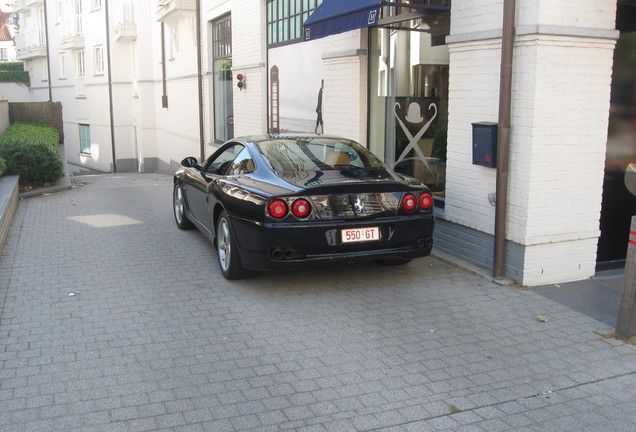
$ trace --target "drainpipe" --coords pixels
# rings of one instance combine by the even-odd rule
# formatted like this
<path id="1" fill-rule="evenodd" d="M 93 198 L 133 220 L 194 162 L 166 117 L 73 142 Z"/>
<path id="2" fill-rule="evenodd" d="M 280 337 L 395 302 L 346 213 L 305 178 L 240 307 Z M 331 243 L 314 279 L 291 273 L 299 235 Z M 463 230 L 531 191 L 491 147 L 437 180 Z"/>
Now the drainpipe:
<path id="1" fill-rule="evenodd" d="M 205 160 L 204 120 L 203 97 L 202 57 L 201 28 L 201 4 L 200 0 L 196 0 L 196 25 L 197 57 L 197 73 L 198 95 L 198 106 L 199 128 L 200 154 L 200 161 Z"/>
<path id="2" fill-rule="evenodd" d="M 115 137 L 114 117 L 113 94 L 113 84 L 112 75 L 111 54 L 110 32 L 109 9 L 109 2 L 105 0 L 104 7 L 106 32 L 106 47 L 108 83 L 109 107 L 109 112 L 110 130 L 111 140 L 112 156 L 113 172 L 117 174 L 116 142 Z"/>
<path id="3" fill-rule="evenodd" d="M 512 68 L 514 36 L 515 6 L 515 0 L 504 0 L 503 11 L 503 23 L 499 105 L 497 166 L 495 225 L 495 236 L 493 278 L 501 278 L 505 276 L 504 259 L 505 251 L 507 194 L 508 190 L 510 133 L 511 101 Z"/>
<path id="4" fill-rule="evenodd" d="M 162 108 L 168 108 L 167 82 L 166 67 L 166 60 L 165 37 L 165 25 L 162 21 L 160 26 L 161 32 L 161 54 L 162 76 Z"/>
<path id="5" fill-rule="evenodd" d="M 52 86 L 51 67 L 50 50 L 48 30 L 48 17 L 47 4 L 46 0 L 44 2 L 44 24 L 45 40 L 47 55 L 47 70 L 48 86 L 49 102 L 52 102 Z"/>

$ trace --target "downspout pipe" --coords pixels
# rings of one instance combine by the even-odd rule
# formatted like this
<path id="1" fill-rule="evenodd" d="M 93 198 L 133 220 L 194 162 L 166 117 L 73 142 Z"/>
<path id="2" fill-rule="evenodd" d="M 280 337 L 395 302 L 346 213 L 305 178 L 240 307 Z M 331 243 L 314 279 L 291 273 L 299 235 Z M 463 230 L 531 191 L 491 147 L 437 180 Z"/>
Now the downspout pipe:
<path id="1" fill-rule="evenodd" d="M 162 108 L 168 108 L 167 82 L 166 65 L 166 52 L 165 29 L 165 25 L 162 21 L 160 26 L 161 36 L 161 54 L 162 76 Z"/>
<path id="2" fill-rule="evenodd" d="M 507 208 L 507 200 L 509 173 L 509 161 L 512 82 L 512 71 L 514 36 L 514 29 L 516 0 L 504 0 L 503 11 L 502 49 L 501 60 L 498 129 L 497 167 L 496 184 L 495 237 L 493 271 L 493 278 L 503 278 L 505 274 L 505 251 Z"/>
<path id="3" fill-rule="evenodd" d="M 112 158 L 113 172 L 117 173 L 116 141 L 115 136 L 114 116 L 113 93 L 112 66 L 110 32 L 109 7 L 109 2 L 105 0 L 104 7 L 106 32 L 106 45 L 107 49 L 106 54 L 106 58 L 108 78 L 109 111 L 110 132 L 111 138 Z"/>
<path id="4" fill-rule="evenodd" d="M 198 109 L 199 131 L 200 157 L 200 161 L 205 160 L 205 150 L 204 127 L 203 88 L 202 63 L 201 19 L 201 0 L 196 0 L 196 28 L 197 38 L 196 36 L 197 44 L 197 74 L 198 96 Z"/>
<path id="5" fill-rule="evenodd" d="M 45 27 L 44 31 L 45 35 L 45 40 L 47 55 L 47 68 L 48 88 L 49 102 L 53 102 L 52 93 L 52 87 L 51 66 L 50 49 L 48 29 L 48 18 L 47 1 L 45 0 L 44 3 L 44 25 Z"/>

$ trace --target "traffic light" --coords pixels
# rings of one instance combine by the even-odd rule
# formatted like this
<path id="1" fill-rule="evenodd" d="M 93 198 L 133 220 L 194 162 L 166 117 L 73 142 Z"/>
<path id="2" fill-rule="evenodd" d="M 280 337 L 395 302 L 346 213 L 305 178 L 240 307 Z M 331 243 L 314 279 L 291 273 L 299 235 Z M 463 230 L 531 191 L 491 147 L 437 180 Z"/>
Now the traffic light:
<path id="1" fill-rule="evenodd" d="M 242 91 L 245 87 L 246 89 L 245 77 L 246 76 L 242 74 L 238 74 L 236 75 L 237 81 L 237 87 Z"/>

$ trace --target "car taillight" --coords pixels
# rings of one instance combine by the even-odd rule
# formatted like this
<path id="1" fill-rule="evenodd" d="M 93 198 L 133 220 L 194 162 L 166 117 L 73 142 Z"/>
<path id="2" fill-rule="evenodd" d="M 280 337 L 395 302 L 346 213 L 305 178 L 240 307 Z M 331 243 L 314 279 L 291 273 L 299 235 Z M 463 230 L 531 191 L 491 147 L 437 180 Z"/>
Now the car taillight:
<path id="1" fill-rule="evenodd" d="M 296 199 L 292 204 L 291 208 L 294 215 L 299 218 L 303 218 L 309 215 L 311 209 L 310 205 L 308 201 L 304 199 Z"/>
<path id="2" fill-rule="evenodd" d="M 285 217 L 287 213 L 288 209 L 287 204 L 282 200 L 276 199 L 271 201 L 270 201 L 267 207 L 269 215 L 274 218 L 279 219 Z"/>
<path id="3" fill-rule="evenodd" d="M 403 196 L 402 201 L 402 208 L 405 210 L 409 212 L 415 210 L 417 206 L 417 200 L 415 196 L 411 193 L 408 193 Z"/>
<path id="4" fill-rule="evenodd" d="M 422 193 L 422 194 L 419 199 L 419 205 L 421 209 L 428 209 L 432 206 L 433 202 L 433 198 L 431 194 L 427 193 Z"/>

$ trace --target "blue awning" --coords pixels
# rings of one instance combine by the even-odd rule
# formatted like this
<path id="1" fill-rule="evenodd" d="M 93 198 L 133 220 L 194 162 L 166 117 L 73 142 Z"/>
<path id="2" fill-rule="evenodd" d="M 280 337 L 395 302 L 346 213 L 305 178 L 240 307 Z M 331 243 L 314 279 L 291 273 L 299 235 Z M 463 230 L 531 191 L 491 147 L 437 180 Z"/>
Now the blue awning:
<path id="1" fill-rule="evenodd" d="M 311 40 L 316 39 L 330 35 L 366 27 L 377 25 L 380 18 L 380 11 L 383 1 L 381 0 L 323 0 L 322 4 L 318 6 L 315 10 L 304 23 L 304 40 Z"/>

